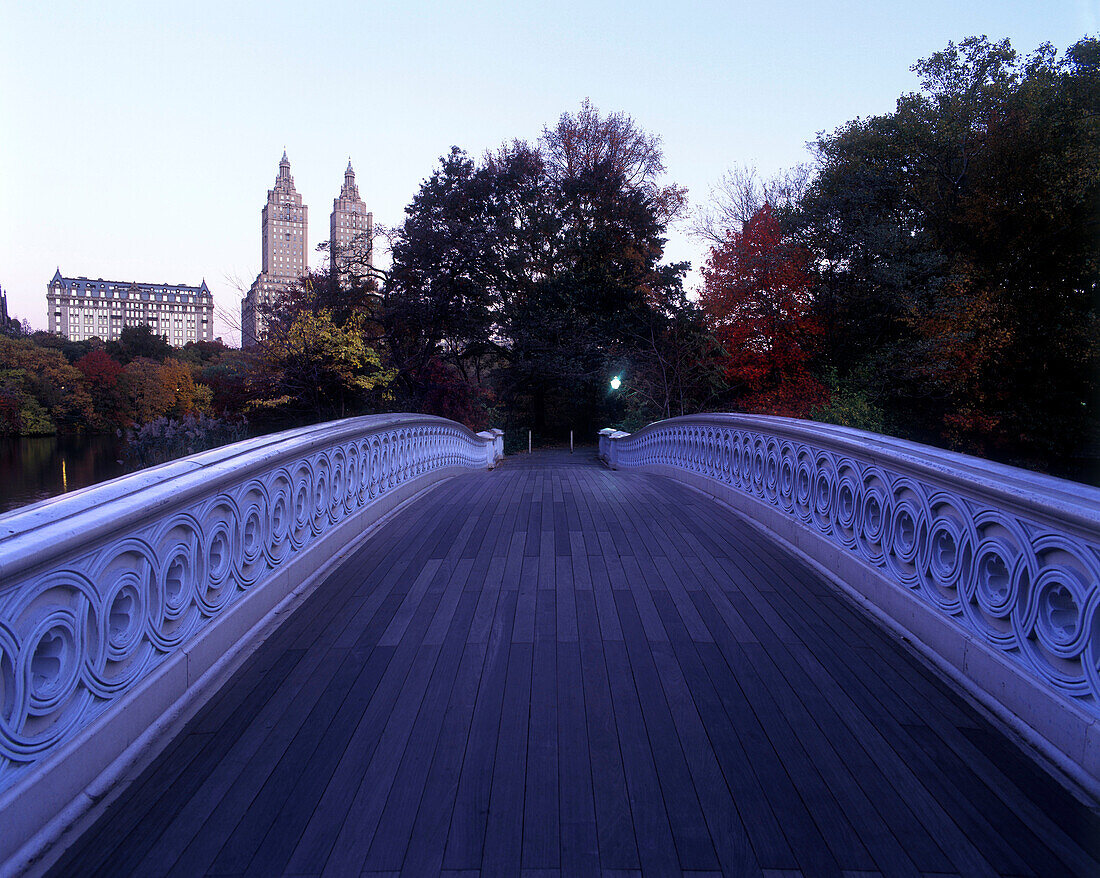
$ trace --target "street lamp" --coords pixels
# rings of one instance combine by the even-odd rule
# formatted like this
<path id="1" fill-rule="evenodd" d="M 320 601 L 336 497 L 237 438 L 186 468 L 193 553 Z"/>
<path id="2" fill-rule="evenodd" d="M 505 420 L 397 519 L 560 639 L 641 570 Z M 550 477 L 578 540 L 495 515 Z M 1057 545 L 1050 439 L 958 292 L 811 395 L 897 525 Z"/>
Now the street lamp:
<path id="1" fill-rule="evenodd" d="M 613 391 L 619 389 L 622 383 L 621 376 L 617 375 L 610 380 L 610 386 Z"/>

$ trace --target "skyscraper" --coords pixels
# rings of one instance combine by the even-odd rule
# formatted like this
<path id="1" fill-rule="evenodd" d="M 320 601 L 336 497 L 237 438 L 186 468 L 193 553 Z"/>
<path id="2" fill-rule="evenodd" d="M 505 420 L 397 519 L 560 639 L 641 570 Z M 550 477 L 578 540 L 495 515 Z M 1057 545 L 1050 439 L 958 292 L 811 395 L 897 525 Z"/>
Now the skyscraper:
<path id="1" fill-rule="evenodd" d="M 308 270 L 307 254 L 308 250 L 308 208 L 295 188 L 288 158 L 284 150 L 274 188 L 268 191 L 267 202 L 262 211 L 262 257 L 261 270 L 242 302 L 242 346 L 254 345 L 262 336 L 265 327 L 264 308 L 271 305 L 278 293 L 286 290 L 300 276 Z"/>
<path id="2" fill-rule="evenodd" d="M 355 173 L 349 160 L 342 187 L 338 197 L 334 199 L 330 222 L 329 255 L 332 270 L 338 272 L 346 279 L 349 274 L 366 275 L 372 266 L 372 249 L 373 215 L 366 211 L 365 202 L 360 198 L 355 179 Z"/>

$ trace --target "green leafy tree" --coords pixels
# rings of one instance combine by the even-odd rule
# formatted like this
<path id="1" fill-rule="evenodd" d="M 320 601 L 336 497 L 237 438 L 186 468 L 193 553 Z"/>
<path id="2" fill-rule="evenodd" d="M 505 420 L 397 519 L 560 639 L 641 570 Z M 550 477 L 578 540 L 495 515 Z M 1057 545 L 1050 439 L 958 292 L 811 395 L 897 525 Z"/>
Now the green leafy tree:
<path id="1" fill-rule="evenodd" d="M 899 99 L 894 113 L 854 121 L 817 141 L 818 171 L 794 218 L 802 239 L 814 254 L 819 280 L 815 287 L 815 309 L 826 325 L 826 364 L 837 367 L 841 383 L 854 371 L 878 376 L 870 395 L 885 402 L 888 419 L 909 435 L 926 440 L 940 437 L 962 448 L 1053 467 L 1087 450 L 1096 422 L 1098 237 L 1097 206 L 1100 202 L 1100 69 L 1096 39 L 1081 40 L 1060 59 L 1049 45 L 1021 60 L 1006 41 L 992 43 L 983 37 L 967 39 L 914 65 L 923 88 Z"/>
<path id="2" fill-rule="evenodd" d="M 444 158 L 407 209 L 405 223 L 394 233 L 392 270 L 383 289 L 386 335 L 401 391 L 421 407 L 438 398 L 431 385 L 441 374 L 428 364 L 441 361 L 470 388 L 490 389 L 516 423 L 549 434 L 591 430 L 609 416 L 607 386 L 611 368 L 648 344 L 649 317 L 657 299 L 675 300 L 685 267 L 661 265 L 666 222 L 682 208 L 684 190 L 659 183 L 663 168 L 658 139 L 643 132 L 624 114 L 603 117 L 586 102 L 576 116 L 566 114 L 535 146 L 514 141 L 476 163 L 456 148 Z"/>
<path id="3" fill-rule="evenodd" d="M 138 357 L 161 362 L 173 355 L 173 349 L 168 343 L 166 335 L 157 335 L 146 323 L 135 326 L 124 326 L 117 341 L 108 342 L 106 346 L 107 353 L 124 366 Z"/>

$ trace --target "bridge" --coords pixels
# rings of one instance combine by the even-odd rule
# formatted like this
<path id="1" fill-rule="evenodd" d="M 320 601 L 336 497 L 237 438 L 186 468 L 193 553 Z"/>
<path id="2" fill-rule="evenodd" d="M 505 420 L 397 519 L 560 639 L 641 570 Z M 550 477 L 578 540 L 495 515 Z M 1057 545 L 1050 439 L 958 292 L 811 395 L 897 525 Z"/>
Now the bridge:
<path id="1" fill-rule="evenodd" d="M 444 419 L 405 415 L 353 419 L 238 443 L 0 517 L 0 874 L 209 875 L 1037 875 L 1100 875 L 1100 575 L 1100 491 L 892 439 L 786 419 L 712 415 L 661 422 L 632 435 L 604 430 L 596 453 L 545 452 L 504 458 L 500 432 L 474 434 Z"/>

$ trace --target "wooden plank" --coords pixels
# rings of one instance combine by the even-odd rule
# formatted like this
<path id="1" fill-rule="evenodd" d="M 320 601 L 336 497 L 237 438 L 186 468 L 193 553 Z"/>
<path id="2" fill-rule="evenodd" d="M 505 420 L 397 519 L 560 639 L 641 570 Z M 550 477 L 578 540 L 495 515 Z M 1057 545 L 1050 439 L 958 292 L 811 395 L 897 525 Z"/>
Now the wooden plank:
<path id="1" fill-rule="evenodd" d="M 560 866 L 565 875 L 595 875 L 599 874 L 600 856 L 593 793 L 593 781 L 585 714 L 584 684 L 578 639 L 566 640 L 559 637 L 556 646 L 556 693 L 557 697 L 558 791 L 560 846 Z"/>
<path id="2" fill-rule="evenodd" d="M 402 869 L 414 823 L 419 810 L 432 757 L 437 747 L 447 706 L 451 697 L 476 603 L 476 595 L 454 587 L 461 596 L 461 603 L 451 617 L 453 622 L 446 634 L 439 657 L 426 688 L 422 704 L 409 731 L 399 764 L 380 812 L 366 858 L 360 869 L 381 871 Z M 363 822 L 356 826 L 357 840 L 361 847 L 368 834 Z M 376 789 L 371 796 L 376 811 L 383 796 Z M 441 803 L 431 802 L 434 808 Z"/>
<path id="3" fill-rule="evenodd" d="M 651 590 L 664 591 L 663 584 L 657 575 L 651 559 L 645 554 L 622 558 L 624 572 L 629 585 L 634 607 L 638 614 L 646 639 L 652 643 L 667 642 L 668 638 L 654 604 Z M 648 578 L 642 569 L 643 562 L 650 574 Z"/>
<path id="4" fill-rule="evenodd" d="M 223 874 L 517 874 L 761 874 L 767 876 L 885 874 L 1093 874 L 1100 854 L 1100 822 L 979 717 L 946 684 L 845 602 L 806 564 L 788 555 L 736 515 L 698 493 L 651 474 L 606 471 L 587 458 L 558 453 L 509 461 L 494 472 L 455 477 L 410 503 L 335 568 L 90 833 L 60 860 L 54 874 L 218 873 Z"/>
<path id="5" fill-rule="evenodd" d="M 346 743 L 353 734 L 395 652 L 393 647 L 378 647 L 372 652 L 333 721 L 329 725 L 305 765 L 294 788 L 282 801 L 280 810 L 254 854 L 244 874 L 258 878 L 284 872 L 298 843 L 335 773 Z"/>
<path id="6" fill-rule="evenodd" d="M 307 655 L 284 684 L 264 706 L 260 713 L 261 722 L 250 724 L 226 756 L 207 777 L 188 805 L 168 826 L 156 845 L 136 867 L 138 874 L 181 875 L 205 872 L 216 856 L 222 844 L 269 775 L 308 713 L 345 656 L 340 650 L 317 655 Z M 322 685 L 316 690 L 308 683 L 313 676 L 321 677 Z"/>
<path id="7" fill-rule="evenodd" d="M 668 558 L 654 558 L 655 573 L 666 585 L 668 593 L 673 601 L 678 615 L 693 640 L 703 642 L 713 640 L 710 633 L 691 600 L 683 580 L 695 581 L 689 569 L 681 565 L 679 573 Z M 697 582 L 691 591 L 698 591 L 701 587 Z M 654 595 L 654 602 L 660 596 Z"/>
<path id="8" fill-rule="evenodd" d="M 631 673 L 644 719 L 650 749 L 660 784 L 664 805 L 675 841 L 681 868 L 691 870 L 711 870 L 720 867 L 712 840 L 684 754 L 683 747 L 663 693 L 664 689 L 654 661 L 654 654 L 659 644 L 647 642 L 642 623 L 631 593 L 620 592 L 615 595 L 628 655 Z M 732 842 L 736 845 L 747 840 L 742 831 L 739 838 Z"/>
<path id="9" fill-rule="evenodd" d="M 381 729 L 369 760 L 359 760 L 359 768 L 354 774 L 355 792 L 345 808 L 329 812 L 325 817 L 339 828 L 321 874 L 337 876 L 360 874 L 387 797 L 392 786 L 415 719 L 425 698 L 427 688 L 440 653 L 440 648 L 421 644 L 418 648 L 408 675 Z M 315 861 L 311 869 L 318 869 Z"/>
<path id="10" fill-rule="evenodd" d="M 534 644 L 513 639 L 510 648 L 499 730 L 496 758 L 493 765 L 492 781 L 481 868 L 498 872 L 516 870 L 516 863 L 521 863 L 524 795 L 524 775 L 527 753 L 531 674 Z"/>
<path id="11" fill-rule="evenodd" d="M 437 575 L 437 580 L 442 579 L 442 594 L 435 614 L 424 636 L 424 645 L 442 645 L 450 630 L 460 601 L 469 594 L 471 602 L 471 614 L 476 598 L 476 593 L 466 593 L 465 588 L 473 563 L 473 559 L 461 559 L 456 563 L 454 568 L 446 578 Z M 467 622 L 462 631 L 463 639 L 469 634 L 469 623 Z M 430 589 L 436 588 L 434 581 Z"/>
<path id="12" fill-rule="evenodd" d="M 323 728 L 323 735 L 307 758 L 301 761 L 302 769 L 295 785 L 279 804 L 279 811 L 248 865 L 247 875 L 262 876 L 282 872 L 293 851 L 294 846 L 304 829 L 335 770 L 344 745 L 361 719 L 394 653 L 394 648 L 377 647 L 352 651 L 350 657 L 359 666 L 359 672 L 331 722 Z M 391 594 L 381 605 L 375 618 L 371 620 L 360 639 L 373 647 L 395 612 L 401 599 L 401 595 Z M 309 749 L 308 739 L 302 739 L 301 750 Z"/>
<path id="13" fill-rule="evenodd" d="M 1002 734 L 989 727 L 962 730 L 963 734 L 988 761 L 989 766 L 1003 770 L 1021 795 L 1011 797 L 1002 794 L 1035 829 L 1039 836 L 1067 866 L 1067 871 L 1079 874 L 1100 874 L 1100 816 L 1095 811 L 1082 808 L 1079 801 Z M 979 764 L 981 760 L 970 758 L 970 765 Z M 1019 800 L 1025 796 L 1028 804 L 1022 805 Z"/>
<path id="14" fill-rule="evenodd" d="M 266 765 L 258 765 L 254 773 L 256 780 L 251 782 L 245 774 L 239 777 L 230 795 L 224 798 L 203 827 L 204 846 L 214 847 L 221 838 L 222 843 L 209 867 L 216 874 L 239 874 L 244 873 L 279 814 L 282 805 L 300 780 L 302 771 L 357 677 L 361 667 L 359 661 L 345 652 L 339 666 L 308 715 L 299 725 L 287 747 L 277 753 L 274 740 L 265 742 L 265 761 L 272 760 Z M 197 871 L 207 858 L 190 853 L 185 857 L 187 868 Z M 247 793 L 246 786 L 256 790 L 249 804 L 245 804 Z M 288 725 L 287 719 L 280 719 L 280 731 Z M 254 787 L 261 778 L 264 783 L 257 791 Z M 235 825 L 231 821 L 239 817 Z"/>
<path id="15" fill-rule="evenodd" d="M 438 559 L 427 559 L 417 573 L 416 577 L 409 588 L 402 603 L 386 631 L 380 639 L 380 646 L 396 646 L 402 642 L 412 618 L 416 614 L 428 592 L 429 586 L 442 567 L 442 561 Z"/>
<path id="16" fill-rule="evenodd" d="M 404 688 L 418 654 L 421 637 L 438 602 L 438 595 L 426 595 L 416 617 L 406 630 L 406 637 L 398 646 L 373 696 L 352 734 L 344 744 L 340 762 L 297 843 L 287 866 L 287 872 L 306 873 L 319 870 L 328 858 L 347 815 L 385 727 Z"/>
<path id="17" fill-rule="evenodd" d="M 559 641 L 576 641 L 578 637 L 575 596 L 576 590 L 573 575 L 573 568 L 569 558 L 563 559 L 558 558 L 557 563 L 557 579 L 555 591 L 556 609 L 556 634 Z"/>
<path id="18" fill-rule="evenodd" d="M 534 639 L 537 592 L 539 557 L 524 555 L 519 582 L 519 590 L 512 636 L 513 643 L 533 643 Z"/>
<path id="19" fill-rule="evenodd" d="M 585 708 L 585 722 L 593 782 L 593 804 L 596 816 L 597 841 L 601 866 L 605 869 L 639 869 L 640 864 L 629 795 L 627 789 L 618 729 L 604 655 L 604 643 L 600 636 L 600 625 L 593 593 L 579 593 L 577 597 L 580 654 Z"/>
<path id="20" fill-rule="evenodd" d="M 945 812 L 942 806 L 936 803 L 935 788 L 939 782 L 934 768 L 913 744 L 893 713 L 881 706 L 880 701 L 865 689 L 866 682 L 876 686 L 877 675 L 873 667 L 849 656 L 837 658 L 830 666 L 839 684 L 835 687 L 837 700 L 847 697 L 845 693 L 859 693 L 859 708 L 846 711 L 845 719 L 857 728 L 860 739 L 878 765 L 890 767 L 890 783 L 900 789 L 915 813 L 957 869 L 975 874 L 992 874 L 994 869 L 966 832 L 957 825 L 954 814 Z M 841 646 L 813 634 L 812 642 L 816 654 L 821 655 Z M 829 679 L 816 680 L 817 686 L 830 687 Z M 924 848 L 924 857 L 936 857 L 931 848 Z"/>
<path id="21" fill-rule="evenodd" d="M 712 683 L 745 750 L 774 813 L 784 815 L 781 824 L 789 847 L 801 869 L 808 875 L 837 874 L 839 867 L 812 815 L 785 766 L 778 748 L 783 745 L 774 741 L 769 730 L 774 717 L 767 713 L 742 669 L 747 663 L 740 651 L 744 646 L 735 640 L 710 602 L 695 600 L 696 606 L 714 638 L 714 643 L 698 643 L 697 647 Z"/>
<path id="22" fill-rule="evenodd" d="M 457 797 L 464 751 L 469 738 L 471 722 L 488 647 L 486 643 L 468 641 L 463 651 L 435 750 L 423 787 L 423 796 L 411 830 L 401 875 L 414 876 L 437 874 L 441 870 L 449 827 Z"/>
<path id="23" fill-rule="evenodd" d="M 524 869 L 557 869 L 560 865 L 560 836 L 558 798 L 557 675 L 556 592 L 550 589 L 538 589 L 537 618 L 530 685 L 529 720 L 526 749 L 527 755 L 525 773 L 515 780 L 524 786 L 522 849 L 521 862 Z"/>
<path id="24" fill-rule="evenodd" d="M 604 646 L 604 655 L 614 708 L 615 721 L 638 847 L 638 854 L 642 870 L 656 874 L 674 874 L 681 868 L 650 741 L 646 734 L 644 714 L 638 698 L 625 643 L 607 642 Z"/>
<path id="25" fill-rule="evenodd" d="M 515 590 L 501 593 L 485 661 L 485 671 L 477 696 L 468 738 L 443 861 L 444 869 L 480 869 L 483 857 L 486 817 L 489 810 L 492 781 L 497 750 L 512 631 L 518 595 Z"/>
<path id="26" fill-rule="evenodd" d="M 883 775 L 883 767 L 872 765 L 862 758 L 862 749 L 840 718 L 820 696 L 817 683 L 820 673 L 811 678 L 805 669 L 815 667 L 807 651 L 796 647 L 796 656 L 784 650 L 771 650 L 767 657 L 758 652 L 755 668 L 772 693 L 778 706 L 852 828 L 852 841 L 847 847 L 833 846 L 842 868 L 853 870 L 868 870 L 876 868 L 888 874 L 918 876 L 920 871 L 892 831 L 898 817 L 911 820 L 911 815 L 899 811 L 889 812 L 888 805 L 898 801 L 889 794 L 890 783 Z M 855 767 L 862 762 L 862 772 Z"/>
<path id="27" fill-rule="evenodd" d="M 608 575 L 606 562 L 603 556 L 588 556 L 593 586 L 592 593 L 598 615 L 599 623 L 598 636 L 604 641 L 622 641 L 622 633 L 614 601 L 611 583 Z"/>
<path id="28" fill-rule="evenodd" d="M 730 722 L 694 643 L 713 643 L 713 638 L 697 640 L 689 635 L 670 595 L 666 594 L 655 598 L 690 694 L 698 710 L 700 720 L 713 746 L 713 751 L 734 804 L 741 815 L 758 864 L 768 869 L 794 869 L 798 867 L 780 827 L 779 821 L 757 778 L 753 760 L 745 750 L 745 745 Z M 715 836 L 721 858 L 724 839 Z M 722 681 L 718 685 L 736 685 L 731 681 Z"/>

